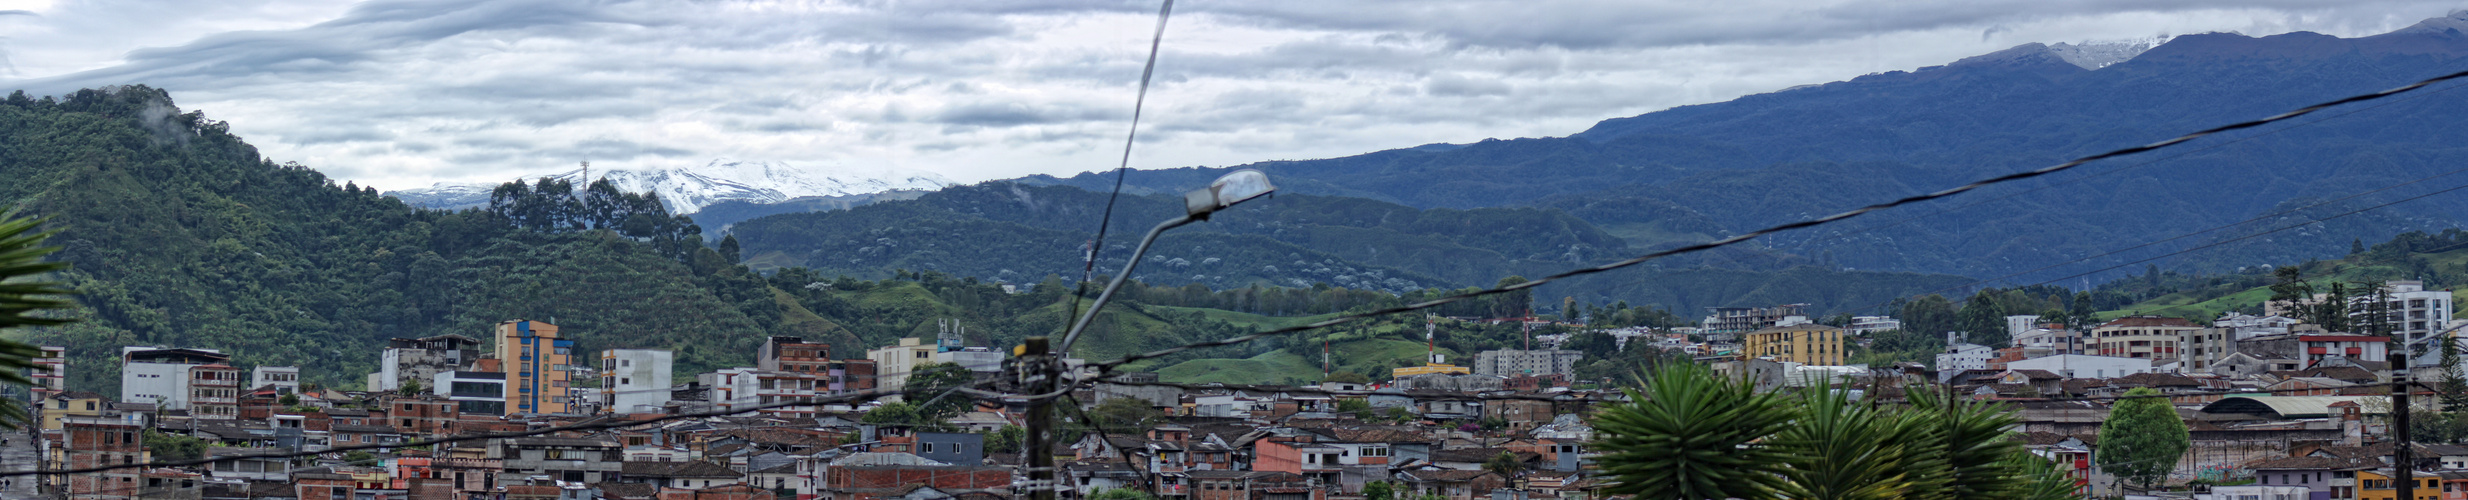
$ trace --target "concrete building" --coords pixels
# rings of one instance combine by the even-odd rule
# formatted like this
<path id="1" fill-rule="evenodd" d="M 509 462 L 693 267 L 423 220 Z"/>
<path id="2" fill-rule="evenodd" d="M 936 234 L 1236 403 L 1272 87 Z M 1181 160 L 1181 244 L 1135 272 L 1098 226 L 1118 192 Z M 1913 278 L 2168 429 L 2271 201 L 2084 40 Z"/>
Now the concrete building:
<path id="1" fill-rule="evenodd" d="M 507 380 L 504 372 L 462 371 L 449 371 L 433 375 L 429 386 L 433 395 L 445 397 L 456 404 L 457 412 L 463 414 L 494 415 L 504 415 L 506 411 L 506 392 Z"/>
<path id="2" fill-rule="evenodd" d="M 741 367 L 727 369 L 698 375 L 697 380 L 707 391 L 706 399 L 714 410 L 724 410 L 812 399 L 819 395 L 823 387 L 819 376 L 805 373 L 773 371 Z M 819 410 L 815 405 L 794 405 L 763 409 L 762 413 L 780 415 L 810 415 Z"/>
<path id="3" fill-rule="evenodd" d="M 600 403 L 612 413 L 657 413 L 671 400 L 673 352 L 661 349 L 612 349 L 604 351 L 601 358 Z"/>
<path id="4" fill-rule="evenodd" d="M 877 389 L 897 391 L 903 387 L 907 378 L 917 366 L 931 362 L 938 346 L 925 344 L 918 338 L 902 338 L 897 345 L 867 351 L 867 357 L 874 362 L 877 373 Z"/>
<path id="5" fill-rule="evenodd" d="M 1527 375 L 1540 376 L 1573 376 L 1575 366 L 1583 356 L 1581 352 L 1572 350 L 1493 350 L 1477 353 L 1472 370 L 1477 374 L 1503 376 Z"/>
<path id="6" fill-rule="evenodd" d="M 819 377 L 824 386 L 821 393 L 830 394 L 876 389 L 878 375 L 877 362 L 871 359 L 831 359 L 830 347 L 825 344 L 807 342 L 796 336 L 776 336 L 768 338 L 757 354 L 757 368 L 764 370 L 811 374 Z"/>
<path id="7" fill-rule="evenodd" d="M 29 374 L 35 392 L 33 399 L 39 401 L 49 394 L 67 391 L 66 384 L 66 368 L 65 347 L 53 346 L 41 346 L 38 355 L 33 359 L 36 369 Z"/>
<path id="8" fill-rule="evenodd" d="M 295 367 L 285 366 L 259 366 L 252 370 L 249 383 L 245 389 L 253 390 L 270 386 L 274 387 L 280 394 L 297 394 L 300 388 L 299 369 Z"/>
<path id="9" fill-rule="evenodd" d="M 373 391 L 399 391 L 404 382 L 416 381 L 426 383 L 439 373 L 468 369 L 479 357 L 480 340 L 460 335 L 440 335 L 414 339 L 398 338 L 390 339 L 386 350 L 382 353 L 380 371 L 369 376 L 368 388 Z"/>
<path id="10" fill-rule="evenodd" d="M 1809 365 L 1839 365 L 1843 363 L 1845 342 L 1842 329 L 1819 324 L 1804 324 L 1795 326 L 1767 328 L 1743 335 L 1743 347 L 1739 356 L 1743 359 L 1769 358 L 1773 361 Z"/>
<path id="11" fill-rule="evenodd" d="M 527 320 L 510 320 L 498 324 L 496 328 L 496 355 L 507 377 L 504 397 L 510 414 L 550 414 L 569 413 L 571 404 L 570 387 L 573 341 L 560 338 L 557 325 Z"/>
<path id="12" fill-rule="evenodd" d="M 2049 355 L 2060 354 L 2085 354 L 2087 346 L 2083 335 L 2077 330 L 2055 325 L 2044 325 L 2040 327 L 2027 330 L 2013 337 L 2013 343 L 2029 352 L 2043 352 Z"/>
<path id="13" fill-rule="evenodd" d="M 223 363 L 230 357 L 217 350 L 149 347 L 124 347 L 122 351 L 121 400 L 127 402 L 140 402 L 155 403 L 160 410 L 188 410 L 191 394 L 190 379 L 191 369 L 197 366 Z"/>
<path id="14" fill-rule="evenodd" d="M 487 449 L 487 458 L 501 460 L 503 473 L 498 476 L 501 486 L 519 485 L 530 476 L 545 475 L 556 481 L 591 483 L 613 481 L 623 469 L 622 445 L 612 439 L 533 437 L 496 440 Z"/>
<path id="15" fill-rule="evenodd" d="M 2392 336 L 2411 346 L 2411 366 L 2431 366 L 2439 363 L 2440 355 L 2439 345 L 2434 337 L 2448 330 L 2454 309 L 2450 292 L 2445 290 L 2425 290 L 2422 281 L 2386 281 L 2381 294 L 2362 291 L 2352 293 L 2348 309 L 2351 326 L 2360 333 Z M 2382 330 L 2373 330 L 2377 324 Z M 2381 321 L 2375 321 L 2378 313 Z"/>
<path id="16" fill-rule="evenodd" d="M 1941 383 L 1960 373 L 1964 370 L 1989 370 L 1990 359 L 1995 356 L 1995 350 L 1982 345 L 1958 342 L 1950 344 L 1947 352 L 1937 354 L 1935 359 Z"/>
<path id="17" fill-rule="evenodd" d="M 109 417 L 68 417 L 63 420 L 64 443 L 53 451 L 56 462 L 69 469 L 151 462 L 143 442 L 145 427 L 129 420 Z M 112 500 L 137 498 L 142 469 L 130 468 L 68 475 L 65 490 L 68 498 L 75 500 Z"/>
<path id="18" fill-rule="evenodd" d="M 2091 329 L 2097 355 L 2103 356 L 2145 359 L 2172 359 L 2180 357 L 2180 348 L 2188 332 L 2202 328 L 2184 319 L 2155 316 L 2129 316 L 2107 322 Z"/>
<path id="19" fill-rule="evenodd" d="M 2004 317 L 2008 331 L 2008 338 L 2018 337 L 2025 332 L 2042 326 L 2039 321 L 2042 316 L 2034 315 L 2010 315 Z"/>
<path id="20" fill-rule="evenodd" d="M 193 366 L 189 369 L 188 410 L 194 418 L 204 420 L 227 420 L 237 418 L 239 397 L 241 392 L 239 369 L 226 365 L 217 363 Z"/>
<path id="21" fill-rule="evenodd" d="M 1702 327 L 1707 333 L 1738 333 L 1755 331 L 1780 326 L 1784 319 L 1793 316 L 1805 316 L 1805 310 L 1808 304 L 1786 304 L 1770 307 L 1719 307 L 1709 308 L 1712 313 L 1703 320 Z"/>
<path id="22" fill-rule="evenodd" d="M 2301 334 L 2295 335 L 2302 350 L 2299 359 L 2305 367 L 2317 366 L 2333 357 L 2345 357 L 2358 361 L 2375 362 L 2387 359 L 2389 337 L 2331 333 L 2327 334 Z"/>
<path id="23" fill-rule="evenodd" d="M 2085 355 L 2058 355 L 2010 362 L 2006 365 L 2009 370 L 2042 370 L 2069 378 L 2114 378 L 2140 373 L 2154 373 L 2158 371 L 2148 359 Z"/>
<path id="24" fill-rule="evenodd" d="M 948 432 L 916 432 L 916 449 L 915 454 L 929 460 L 958 465 L 977 465 L 983 463 L 984 443 L 985 434 Z"/>
<path id="25" fill-rule="evenodd" d="M 934 353 L 932 359 L 937 362 L 956 364 L 976 373 L 989 374 L 1000 372 L 1004 354 L 987 347 L 958 347 Z"/>
<path id="26" fill-rule="evenodd" d="M 1898 320 L 1889 316 L 1855 316 L 1846 330 L 1853 335 L 1865 335 L 1877 332 L 1902 329 L 1902 323 Z"/>

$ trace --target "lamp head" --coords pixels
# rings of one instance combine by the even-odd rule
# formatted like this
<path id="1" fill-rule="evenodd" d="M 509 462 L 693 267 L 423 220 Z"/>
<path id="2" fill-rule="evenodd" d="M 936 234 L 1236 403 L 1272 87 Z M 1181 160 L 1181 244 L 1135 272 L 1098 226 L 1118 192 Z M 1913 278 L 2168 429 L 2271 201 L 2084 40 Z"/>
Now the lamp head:
<path id="1" fill-rule="evenodd" d="M 1212 213 L 1242 202 L 1272 193 L 1277 189 L 1270 182 L 1265 173 L 1254 169 L 1241 169 L 1229 173 L 1213 181 L 1208 187 L 1188 192 L 1185 197 L 1187 213 L 1194 220 L 1204 220 Z"/>

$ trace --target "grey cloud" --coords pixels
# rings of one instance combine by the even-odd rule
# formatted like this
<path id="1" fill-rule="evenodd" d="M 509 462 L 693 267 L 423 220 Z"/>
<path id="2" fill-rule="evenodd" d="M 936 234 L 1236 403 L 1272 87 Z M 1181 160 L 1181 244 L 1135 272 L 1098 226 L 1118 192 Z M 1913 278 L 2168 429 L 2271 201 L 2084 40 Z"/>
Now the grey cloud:
<path id="1" fill-rule="evenodd" d="M 1434 96 L 1455 97 L 1506 96 L 1512 92 L 1511 86 L 1497 79 L 1481 79 L 1449 74 L 1436 76 L 1426 81 L 1424 89 L 1426 93 Z"/>
<path id="2" fill-rule="evenodd" d="M 0 10 L 0 16 L 21 16 L 40 17 L 40 14 L 26 10 Z"/>
<path id="3" fill-rule="evenodd" d="M 695 152 L 683 149 L 647 145 L 625 140 L 603 138 L 579 141 L 568 147 L 545 154 L 552 157 L 565 157 L 619 159 L 631 159 L 644 156 L 669 157 L 680 157 L 695 156 Z"/>
<path id="4" fill-rule="evenodd" d="M 343 128 L 317 128 L 304 133 L 283 137 L 286 142 L 306 145 L 355 142 L 375 142 L 391 140 L 395 138 L 394 134 L 380 130 Z"/>
<path id="5" fill-rule="evenodd" d="M 973 103 L 954 106 L 946 109 L 934 118 L 935 122 L 951 125 L 964 126 L 1007 127 L 1115 118 L 1115 114 L 1092 109 L 1081 109 L 1058 105 L 1032 105 L 1023 103 L 1012 102 L 1008 103 Z"/>

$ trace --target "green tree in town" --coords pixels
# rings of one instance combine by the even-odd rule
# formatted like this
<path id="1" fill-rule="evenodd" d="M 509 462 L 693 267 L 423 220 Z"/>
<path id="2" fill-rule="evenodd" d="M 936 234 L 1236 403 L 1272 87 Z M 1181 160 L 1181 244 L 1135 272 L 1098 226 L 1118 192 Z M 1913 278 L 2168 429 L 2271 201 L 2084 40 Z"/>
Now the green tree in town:
<path id="1" fill-rule="evenodd" d="M 1160 415 L 1147 401 L 1122 396 L 1105 400 L 1086 412 L 1088 417 L 1095 420 L 1094 424 L 1115 433 L 1136 429 L 1145 429 L 1152 420 Z"/>
<path id="2" fill-rule="evenodd" d="M 1386 481 L 1372 481 L 1364 484 L 1362 491 L 1365 500 L 1392 500 L 1396 491 L 1394 485 Z"/>
<path id="3" fill-rule="evenodd" d="M 1157 500 L 1155 497 L 1144 491 L 1134 488 L 1112 488 L 1099 491 L 1089 496 L 1087 500 Z"/>
<path id="4" fill-rule="evenodd" d="M 2109 418 L 2102 424 L 2095 456 L 2099 468 L 2122 479 L 2136 481 L 2147 488 L 2164 478 L 2171 471 L 2190 444 L 2190 432 L 2167 399 L 2152 388 L 2137 388 L 2130 391 L 2112 407 Z"/>
<path id="5" fill-rule="evenodd" d="M 974 383 L 974 372 L 957 364 L 944 362 L 933 362 L 917 365 L 903 388 L 909 395 L 905 398 L 915 402 L 919 424 L 940 424 L 969 410 L 974 406 L 976 399 L 953 390 Z"/>
<path id="6" fill-rule="evenodd" d="M 146 431 L 143 440 L 145 448 L 152 454 L 154 459 L 160 461 L 182 461 L 205 458 L 205 451 L 209 446 L 206 440 L 190 436 L 163 434 L 150 429 Z"/>
<path id="7" fill-rule="evenodd" d="M 69 267 L 65 262 L 43 262 L 44 256 L 57 251 L 58 247 L 44 245 L 50 232 L 36 232 L 41 220 L 11 217 L 0 221 L 0 334 L 21 327 L 66 324 L 70 320 L 49 316 L 48 312 L 71 308 L 74 304 L 65 298 L 71 291 L 61 284 L 39 277 Z M 42 354 L 39 347 L 0 337 L 0 386 L 32 386 L 32 380 L 26 375 L 37 368 L 34 359 Z M 30 413 L 16 398 L 0 398 L 0 429 L 15 429 L 20 425 L 32 421 Z"/>
<path id="8" fill-rule="evenodd" d="M 366 451 L 360 450 L 354 450 L 347 453 L 342 457 L 347 465 L 358 466 L 372 466 L 378 464 L 378 459 L 372 454 Z"/>
<path id="9" fill-rule="evenodd" d="M 1025 429 L 1016 425 L 1006 424 L 993 432 L 987 434 L 985 438 L 985 447 L 986 451 L 997 453 L 1015 453 L 1020 451 L 1025 439 Z"/>
<path id="10" fill-rule="evenodd" d="M 883 404 L 867 412 L 860 417 L 860 421 L 865 423 L 883 425 L 917 425 L 921 422 L 920 413 L 915 405 L 905 402 L 893 402 Z"/>
<path id="11" fill-rule="evenodd" d="M 1482 466 L 1484 470 L 1498 474 L 1505 478 L 1512 478 L 1515 474 L 1524 470 L 1525 465 L 1515 454 L 1503 451 L 1487 460 Z"/>

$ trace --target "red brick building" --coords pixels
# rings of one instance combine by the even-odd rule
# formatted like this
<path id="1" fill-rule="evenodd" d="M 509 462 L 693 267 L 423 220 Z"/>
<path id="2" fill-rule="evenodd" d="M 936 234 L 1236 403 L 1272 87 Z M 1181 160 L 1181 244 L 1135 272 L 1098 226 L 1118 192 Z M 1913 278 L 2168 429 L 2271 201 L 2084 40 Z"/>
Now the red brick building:
<path id="1" fill-rule="evenodd" d="M 144 429 L 132 421 L 109 417 L 72 417 L 62 419 L 65 458 L 61 461 L 70 469 L 149 462 L 142 440 Z M 110 500 L 134 498 L 139 488 L 140 470 L 133 468 L 69 475 L 66 491 L 69 498 L 79 500 Z"/>
<path id="2" fill-rule="evenodd" d="M 992 466 L 859 465 L 831 467 L 826 474 L 824 500 L 870 500 L 876 498 L 895 498 L 907 492 L 910 485 L 920 485 L 955 494 L 973 490 L 994 490 L 1008 492 L 1012 481 L 1011 471 L 1008 467 Z"/>

